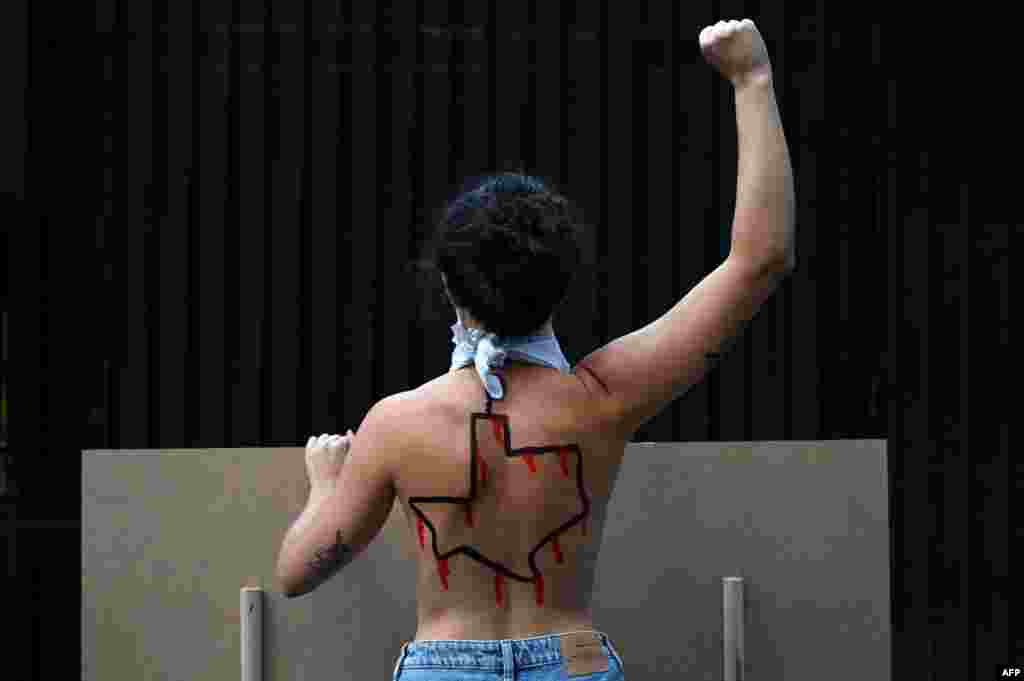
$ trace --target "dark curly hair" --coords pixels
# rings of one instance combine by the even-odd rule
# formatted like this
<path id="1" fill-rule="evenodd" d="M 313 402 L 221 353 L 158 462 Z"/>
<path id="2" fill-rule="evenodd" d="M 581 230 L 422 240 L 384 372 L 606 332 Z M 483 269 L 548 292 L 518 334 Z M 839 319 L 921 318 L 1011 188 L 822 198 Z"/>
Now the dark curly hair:
<path id="1" fill-rule="evenodd" d="M 433 237 L 426 249 L 425 269 L 443 273 L 454 305 L 466 310 L 490 332 L 505 337 L 527 335 L 543 326 L 564 299 L 581 260 L 580 238 L 583 232 L 583 221 L 578 208 L 553 188 L 553 183 L 519 172 L 471 178 L 453 200 L 444 205 L 437 220 Z"/>

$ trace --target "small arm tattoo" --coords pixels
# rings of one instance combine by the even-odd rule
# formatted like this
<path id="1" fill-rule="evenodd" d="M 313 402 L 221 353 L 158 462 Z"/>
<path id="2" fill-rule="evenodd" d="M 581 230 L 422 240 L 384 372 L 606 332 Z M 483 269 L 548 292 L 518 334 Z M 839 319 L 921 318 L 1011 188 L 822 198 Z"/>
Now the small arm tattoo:
<path id="1" fill-rule="evenodd" d="M 311 570 L 311 576 L 306 588 L 310 590 L 322 584 L 338 573 L 342 569 L 351 562 L 354 556 L 352 548 L 345 544 L 339 530 L 337 540 L 334 545 L 325 547 L 317 551 L 309 566 Z"/>
<path id="2" fill-rule="evenodd" d="M 735 345 L 741 336 L 750 320 L 746 320 L 741 323 L 734 334 L 723 340 L 718 352 L 707 353 L 705 357 L 709 364 L 709 367 L 714 367 L 726 356 Z"/>

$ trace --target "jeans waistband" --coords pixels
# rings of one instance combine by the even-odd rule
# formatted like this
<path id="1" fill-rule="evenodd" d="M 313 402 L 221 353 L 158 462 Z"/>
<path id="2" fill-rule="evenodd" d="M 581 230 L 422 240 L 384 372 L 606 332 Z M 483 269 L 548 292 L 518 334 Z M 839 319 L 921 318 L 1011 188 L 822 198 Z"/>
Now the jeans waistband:
<path id="1" fill-rule="evenodd" d="M 602 632 L 588 629 L 571 631 L 520 639 L 488 640 L 432 640 L 410 641 L 403 644 L 395 668 L 395 674 L 402 667 L 428 668 L 437 666 L 452 669 L 464 668 L 486 671 L 501 671 L 510 661 L 517 669 L 530 666 L 560 661 L 562 657 L 560 638 L 565 635 L 589 633 L 597 636 L 607 651 L 622 665 L 622 661 L 607 635 Z M 511 659 L 506 659 L 506 651 L 511 652 Z"/>

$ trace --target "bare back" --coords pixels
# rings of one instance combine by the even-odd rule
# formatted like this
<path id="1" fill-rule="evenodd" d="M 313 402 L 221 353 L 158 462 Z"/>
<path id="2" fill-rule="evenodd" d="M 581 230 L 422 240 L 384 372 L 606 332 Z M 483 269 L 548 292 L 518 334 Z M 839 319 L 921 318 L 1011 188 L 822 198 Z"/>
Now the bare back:
<path id="1" fill-rule="evenodd" d="M 501 372 L 506 388 L 505 399 L 492 402 L 489 414 L 483 384 L 472 366 L 451 372 L 417 388 L 414 400 L 416 444 L 403 455 L 396 476 L 397 497 L 405 514 L 410 545 L 417 558 L 418 640 L 523 638 L 549 633 L 594 628 L 589 611 L 594 577 L 607 508 L 627 440 L 613 428 L 598 382 L 585 371 L 564 375 L 554 369 L 510 362 Z"/>
<path id="2" fill-rule="evenodd" d="M 730 256 L 657 320 L 592 352 L 568 376 L 548 368 L 513 363 L 505 368 L 506 396 L 487 413 L 484 387 L 472 366 L 442 376 L 414 391 L 414 444 L 400 462 L 396 484 L 417 556 L 419 639 L 505 639 L 592 628 L 590 605 L 595 569 L 608 505 L 629 438 L 637 429 L 705 377 L 792 269 L 778 260 Z"/>

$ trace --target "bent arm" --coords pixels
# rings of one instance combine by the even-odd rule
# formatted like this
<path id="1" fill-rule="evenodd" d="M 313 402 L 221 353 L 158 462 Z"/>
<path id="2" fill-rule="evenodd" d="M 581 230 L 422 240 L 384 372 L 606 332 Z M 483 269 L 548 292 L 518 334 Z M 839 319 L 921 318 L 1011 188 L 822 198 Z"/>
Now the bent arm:
<path id="1" fill-rule="evenodd" d="M 733 220 L 731 247 L 727 258 L 659 319 L 596 350 L 579 363 L 605 387 L 607 410 L 617 427 L 628 436 L 703 379 L 741 334 L 744 328 L 795 266 L 795 195 L 791 165 L 770 74 L 747 79 L 735 87 L 739 155 L 736 206 Z"/>

